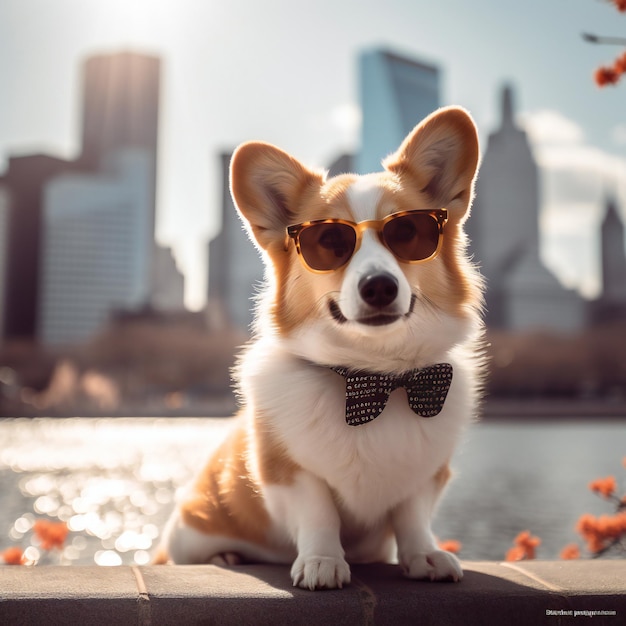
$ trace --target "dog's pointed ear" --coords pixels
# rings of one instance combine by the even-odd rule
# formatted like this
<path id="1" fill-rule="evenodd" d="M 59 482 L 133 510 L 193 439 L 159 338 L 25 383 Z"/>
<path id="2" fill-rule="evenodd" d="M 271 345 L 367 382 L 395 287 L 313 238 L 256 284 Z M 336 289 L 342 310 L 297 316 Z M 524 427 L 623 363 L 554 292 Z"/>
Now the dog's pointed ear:
<path id="1" fill-rule="evenodd" d="M 385 168 L 403 178 L 427 194 L 437 206 L 447 208 L 452 214 L 460 219 L 466 213 L 473 196 L 473 186 L 479 160 L 479 146 L 477 130 L 473 120 L 467 111 L 460 107 L 446 107 L 436 111 L 416 126 L 403 142 L 399 149 L 382 162 Z"/>
<path id="2" fill-rule="evenodd" d="M 230 183 L 232 196 L 239 211 L 248 224 L 254 238 L 262 249 L 267 249 L 273 246 L 284 246 L 287 226 L 298 221 L 298 214 L 305 196 L 318 191 L 324 181 L 323 174 L 308 169 L 292 156 L 270 144 L 259 142 L 248 142 L 239 146 L 233 155 L 230 168 Z"/>

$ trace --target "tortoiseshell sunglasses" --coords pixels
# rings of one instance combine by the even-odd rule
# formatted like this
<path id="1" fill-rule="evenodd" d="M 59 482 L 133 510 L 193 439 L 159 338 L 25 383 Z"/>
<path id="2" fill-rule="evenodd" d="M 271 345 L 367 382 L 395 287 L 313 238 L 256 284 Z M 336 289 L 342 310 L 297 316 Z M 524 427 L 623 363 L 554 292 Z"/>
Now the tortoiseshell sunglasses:
<path id="1" fill-rule="evenodd" d="M 297 251 L 304 265 L 313 272 L 325 273 L 337 270 L 346 264 L 360 246 L 364 229 L 372 228 L 376 230 L 382 243 L 395 255 L 398 260 L 407 263 L 417 263 L 427 261 L 435 257 L 440 250 L 444 226 L 448 219 L 447 209 L 421 209 L 393 213 L 380 220 L 369 220 L 356 223 L 341 219 L 328 219 L 309 221 L 287 227 L 285 246 L 288 246 L 289 238 L 294 239 Z"/>

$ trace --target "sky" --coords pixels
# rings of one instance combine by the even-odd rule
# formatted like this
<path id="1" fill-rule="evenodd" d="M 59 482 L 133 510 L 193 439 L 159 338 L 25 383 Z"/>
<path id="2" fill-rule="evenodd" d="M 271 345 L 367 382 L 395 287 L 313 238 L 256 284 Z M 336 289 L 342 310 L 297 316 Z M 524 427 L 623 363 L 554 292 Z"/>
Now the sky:
<path id="1" fill-rule="evenodd" d="M 227 0 L 0 0 L 0 173 L 9 156 L 42 151 L 70 158 L 78 154 L 80 117 L 81 63 L 92 54 L 129 50 L 159 55 L 163 62 L 156 236 L 159 242 L 173 247 L 179 266 L 187 276 L 186 304 L 195 309 L 203 304 L 207 288 L 207 242 L 218 232 L 222 188 L 219 155 L 246 140 L 259 139 L 276 144 L 310 165 L 326 166 L 340 153 L 359 146 L 359 122 L 357 58 L 362 50 L 380 45 L 439 66 L 443 72 L 442 104 L 461 104 L 470 110 L 479 127 L 483 151 L 489 133 L 499 125 L 499 91 L 505 82 L 514 85 L 519 119 L 529 132 L 536 158 L 542 167 L 542 256 L 564 283 L 592 297 L 598 289 L 597 229 L 607 188 L 613 190 L 626 208 L 626 83 L 599 90 L 591 79 L 596 66 L 610 64 L 622 48 L 584 43 L 581 32 L 626 37 L 626 16 L 602 0 L 344 0 Z"/>

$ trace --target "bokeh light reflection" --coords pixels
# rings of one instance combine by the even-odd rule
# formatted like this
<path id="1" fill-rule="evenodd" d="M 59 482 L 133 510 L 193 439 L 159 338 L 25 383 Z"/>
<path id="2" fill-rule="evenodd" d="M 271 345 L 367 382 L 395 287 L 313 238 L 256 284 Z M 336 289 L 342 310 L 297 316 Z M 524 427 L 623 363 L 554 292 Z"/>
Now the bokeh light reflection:
<path id="1" fill-rule="evenodd" d="M 175 491 L 191 477 L 210 449 L 220 441 L 228 421 L 216 419 L 152 419 L 138 418 L 94 419 L 73 418 L 69 419 L 6 419 L 0 421 L 0 491 L 3 495 L 3 506 L 0 514 L 0 547 L 19 545 L 29 563 L 95 564 L 106 566 L 149 563 L 152 551 L 173 504 Z M 66 522 L 70 533 L 62 550 L 42 551 L 32 531 L 35 520 L 42 518 Z"/>

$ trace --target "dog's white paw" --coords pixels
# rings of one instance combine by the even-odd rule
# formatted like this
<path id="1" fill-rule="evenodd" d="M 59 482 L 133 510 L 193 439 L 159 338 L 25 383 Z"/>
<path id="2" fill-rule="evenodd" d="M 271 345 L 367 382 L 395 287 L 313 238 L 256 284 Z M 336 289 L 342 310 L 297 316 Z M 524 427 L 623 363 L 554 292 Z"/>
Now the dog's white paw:
<path id="1" fill-rule="evenodd" d="M 350 582 L 350 568 L 346 561 L 341 557 L 311 556 L 306 557 L 298 556 L 291 569 L 291 576 L 293 581 L 293 585 L 312 590 L 324 588 L 330 589 L 335 588 L 341 588 Z"/>
<path id="2" fill-rule="evenodd" d="M 459 560 L 451 553 L 441 550 L 437 550 L 429 553 L 420 553 L 401 560 L 401 565 L 404 575 L 410 578 L 421 579 L 429 579 L 432 581 L 437 581 L 450 580 L 454 582 L 459 582 L 463 577 L 463 573 Z"/>

